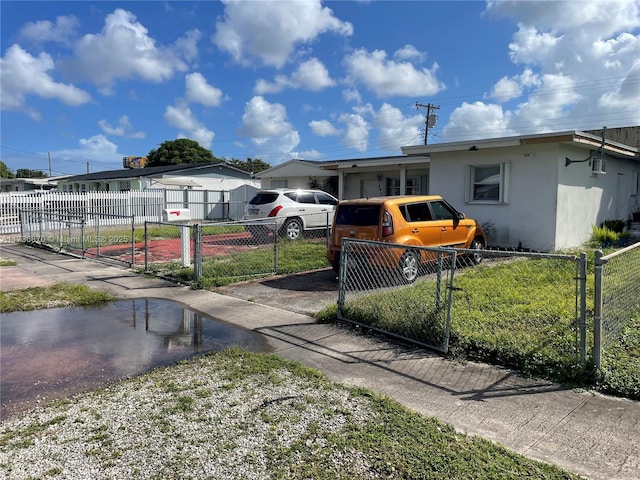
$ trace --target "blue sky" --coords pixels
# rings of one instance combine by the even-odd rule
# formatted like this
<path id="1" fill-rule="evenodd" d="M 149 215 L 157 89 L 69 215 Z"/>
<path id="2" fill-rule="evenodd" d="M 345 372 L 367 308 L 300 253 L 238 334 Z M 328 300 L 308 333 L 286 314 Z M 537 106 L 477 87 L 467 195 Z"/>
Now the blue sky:
<path id="1" fill-rule="evenodd" d="M 425 108 L 416 108 L 416 103 L 437 105 L 438 123 L 429 130 L 428 143 L 436 143 L 545 132 L 640 125 L 640 1 L 396 1 L 322 2 L 315 0 L 239 1 L 216 2 L 96 1 L 51 2 L 1 1 L 0 156 L 10 169 L 32 168 L 57 176 L 122 168 L 122 156 L 143 156 L 167 139 L 192 138 L 221 158 L 259 158 L 273 165 L 295 158 L 330 160 L 401 154 L 400 146 L 424 143 Z"/>

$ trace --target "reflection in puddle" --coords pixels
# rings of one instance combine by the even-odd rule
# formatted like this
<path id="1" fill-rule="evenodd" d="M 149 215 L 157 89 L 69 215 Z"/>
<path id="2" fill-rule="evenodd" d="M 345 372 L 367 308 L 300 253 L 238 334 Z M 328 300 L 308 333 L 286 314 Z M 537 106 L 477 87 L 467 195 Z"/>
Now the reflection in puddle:
<path id="1" fill-rule="evenodd" d="M 94 308 L 61 308 L 27 312 L 16 312 L 2 315 L 0 335 L 0 384 L 1 402 L 0 419 L 52 400 L 99 387 L 121 378 L 141 373 L 201 353 L 221 350 L 234 344 L 252 351 L 264 352 L 270 350 L 262 335 L 206 316 L 188 309 L 174 302 L 156 299 L 120 300 Z"/>

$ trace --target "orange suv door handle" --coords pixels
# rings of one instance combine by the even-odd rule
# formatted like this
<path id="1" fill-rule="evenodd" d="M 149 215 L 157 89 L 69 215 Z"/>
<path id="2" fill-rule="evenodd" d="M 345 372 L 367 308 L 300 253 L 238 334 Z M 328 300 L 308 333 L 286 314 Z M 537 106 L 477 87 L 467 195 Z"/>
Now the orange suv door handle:
<path id="1" fill-rule="evenodd" d="M 418 228 L 414 228 L 413 230 L 412 228 L 412 232 L 413 234 L 417 234 L 419 233 L 419 229 Z"/>
<path id="2" fill-rule="evenodd" d="M 441 230 L 442 232 L 446 232 L 447 230 L 447 228 L 446 227 L 442 227 Z"/>

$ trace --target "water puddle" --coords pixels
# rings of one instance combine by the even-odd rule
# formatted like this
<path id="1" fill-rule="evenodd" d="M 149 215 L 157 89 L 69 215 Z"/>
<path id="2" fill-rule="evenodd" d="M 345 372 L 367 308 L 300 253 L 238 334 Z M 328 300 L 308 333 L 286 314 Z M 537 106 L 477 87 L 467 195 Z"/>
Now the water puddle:
<path id="1" fill-rule="evenodd" d="M 0 335 L 0 385 L 1 401 L 0 418 L 4 418 L 56 399 L 91 390 L 125 377 L 138 374 L 201 353 L 220 350 L 232 345 L 258 352 L 270 351 L 267 343 L 261 335 L 190 310 L 177 303 L 160 299 L 138 299 L 113 302 L 100 307 L 84 308 L 59 308 L 28 312 L 16 312 L 2 315 Z"/>

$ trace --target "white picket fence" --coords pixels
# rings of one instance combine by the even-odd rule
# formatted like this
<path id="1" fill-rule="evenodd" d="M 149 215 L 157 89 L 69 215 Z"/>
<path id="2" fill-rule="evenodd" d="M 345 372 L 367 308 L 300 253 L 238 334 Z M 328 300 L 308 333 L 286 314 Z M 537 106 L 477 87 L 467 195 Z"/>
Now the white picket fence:
<path id="1" fill-rule="evenodd" d="M 190 210 L 191 219 L 196 220 L 241 219 L 245 205 L 251 198 L 257 188 L 244 186 L 231 191 L 150 189 L 143 191 L 105 192 L 87 192 L 79 193 L 50 191 L 36 192 L 12 192 L 0 193 L 0 234 L 13 234 L 20 233 L 20 212 L 25 210 L 54 213 L 71 212 L 88 212 L 113 215 L 134 216 L 136 225 L 149 221 L 162 221 L 162 214 L 164 209 L 182 208 Z"/>

